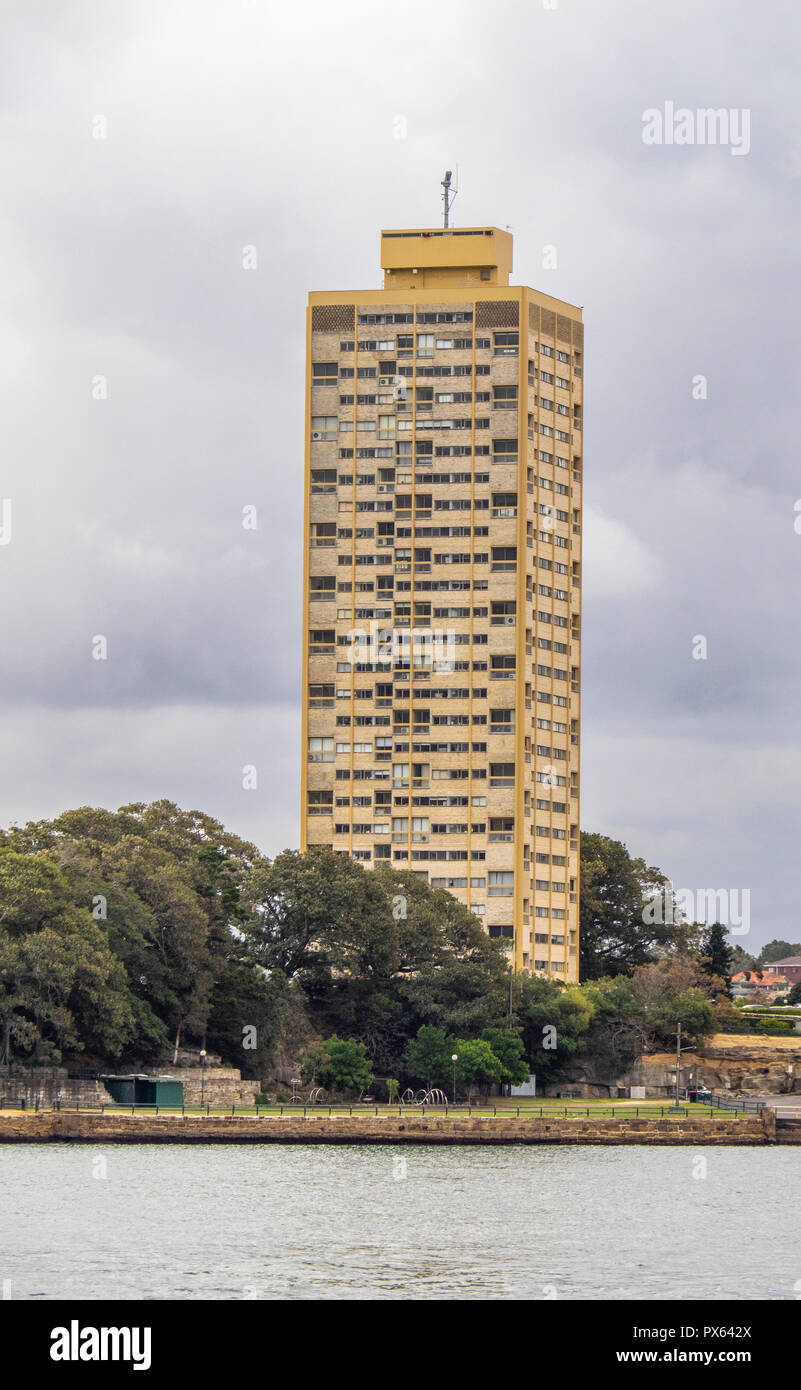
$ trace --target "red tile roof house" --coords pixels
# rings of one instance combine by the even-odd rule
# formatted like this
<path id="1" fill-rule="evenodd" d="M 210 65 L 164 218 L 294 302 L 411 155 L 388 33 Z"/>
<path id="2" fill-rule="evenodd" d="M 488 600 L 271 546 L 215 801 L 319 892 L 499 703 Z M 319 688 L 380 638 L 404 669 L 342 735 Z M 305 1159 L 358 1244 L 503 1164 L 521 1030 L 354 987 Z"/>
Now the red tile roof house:
<path id="1" fill-rule="evenodd" d="M 748 995 L 755 997 L 760 996 L 769 1002 L 776 997 L 783 996 L 791 986 L 789 979 L 783 974 L 768 975 L 766 966 L 761 979 L 756 973 L 740 972 L 732 976 L 731 982 L 733 995 L 741 997 Z"/>

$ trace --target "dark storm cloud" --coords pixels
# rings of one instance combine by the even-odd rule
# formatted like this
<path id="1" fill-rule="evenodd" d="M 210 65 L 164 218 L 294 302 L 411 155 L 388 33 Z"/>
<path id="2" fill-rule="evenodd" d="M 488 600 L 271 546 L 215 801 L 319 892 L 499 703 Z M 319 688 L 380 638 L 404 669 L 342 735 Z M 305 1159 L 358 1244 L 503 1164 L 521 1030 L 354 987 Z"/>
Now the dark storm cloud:
<path id="1" fill-rule="evenodd" d="M 18 5 L 0 66 L 5 220 L 0 228 L 5 280 L 0 318 L 4 439 L 0 494 L 13 502 L 13 542 L 1 548 L 3 820 L 53 813 L 79 801 L 170 795 L 218 814 L 271 850 L 296 841 L 305 292 L 379 284 L 378 229 L 438 222 L 441 171 L 460 164 L 456 223 L 510 225 L 515 235 L 515 279 L 585 306 L 587 340 L 583 823 L 621 837 L 685 886 L 751 886 L 755 937 L 796 934 L 800 536 L 795 534 L 799 377 L 798 201 L 801 190 L 801 115 L 796 78 L 801 18 L 785 4 L 584 2 L 367 4 L 186 3 Z M 724 146 L 645 146 L 641 113 L 665 104 L 750 111 L 750 153 L 738 157 Z M 241 790 L 244 763 L 264 769 L 256 792 Z M 108 661 L 92 661 L 92 638 L 108 638 Z M 242 507 L 258 507 L 258 530 L 242 529 Z M 257 269 L 242 269 L 244 247 L 256 247 Z M 93 400 L 92 382 L 105 376 L 108 399 Z M 691 656 L 697 635 L 707 638 L 706 661 Z M 556 247 L 557 269 L 544 268 L 543 247 Z M 706 400 L 691 394 L 697 376 L 707 378 Z M 92 139 L 97 117 L 107 121 L 107 139 Z"/>

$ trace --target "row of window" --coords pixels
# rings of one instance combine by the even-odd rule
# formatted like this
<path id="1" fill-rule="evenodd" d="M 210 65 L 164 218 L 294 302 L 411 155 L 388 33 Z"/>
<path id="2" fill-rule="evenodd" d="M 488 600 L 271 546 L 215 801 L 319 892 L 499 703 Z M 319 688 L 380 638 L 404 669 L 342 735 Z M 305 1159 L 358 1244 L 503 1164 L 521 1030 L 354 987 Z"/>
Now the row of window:
<path id="1" fill-rule="evenodd" d="M 411 588 L 411 581 L 391 575 L 378 576 L 376 580 L 336 581 L 336 576 L 311 576 L 311 593 L 350 593 L 354 591 L 358 593 L 378 592 L 391 599 L 393 586 L 405 591 Z M 471 580 L 467 578 L 457 579 L 415 580 L 415 588 L 423 591 L 470 590 Z M 567 565 L 544 556 L 539 556 L 538 568 L 565 575 L 569 573 Z M 473 578 L 472 587 L 480 591 L 487 589 L 488 581 Z M 580 579 L 580 563 L 574 560 L 572 568 L 573 583 Z M 561 598 L 566 597 L 566 590 L 554 589 L 554 597 Z M 527 600 L 531 602 L 531 590 L 527 594 Z M 497 605 L 492 603 L 494 613 Z M 543 585 L 538 588 L 543 592 Z"/>
<path id="2" fill-rule="evenodd" d="M 420 474 L 419 469 L 431 468 L 434 458 L 453 458 L 488 457 L 491 451 L 489 445 L 439 445 L 434 447 L 430 441 L 418 441 L 416 445 L 417 457 L 414 461 L 416 483 L 420 485 L 455 482 L 471 482 L 471 473 Z M 389 492 L 395 483 L 412 485 L 413 473 L 396 472 L 396 464 L 380 467 L 378 471 L 378 485 L 386 485 Z M 404 470 L 412 467 L 412 443 L 397 442 L 395 448 L 397 468 Z M 540 461 L 566 469 L 571 465 L 569 459 L 540 449 L 535 455 Z M 357 474 L 356 480 L 357 486 L 375 486 L 376 473 Z M 339 486 L 353 485 L 353 474 L 338 473 Z M 478 484 L 490 482 L 490 474 L 477 472 L 473 480 Z M 574 478 L 580 476 L 581 459 L 577 455 L 573 459 Z M 352 461 L 353 451 L 339 449 L 339 457 Z M 532 469 L 528 469 L 528 482 L 536 482 Z M 385 457 L 393 457 L 392 449 L 381 451 Z M 516 457 L 512 459 L 504 458 L 504 462 L 517 462 Z M 493 462 L 502 461 L 494 457 Z M 547 482 L 540 480 L 546 487 Z"/>
<path id="3" fill-rule="evenodd" d="M 471 431 L 482 432 L 493 427 L 490 417 L 464 418 L 460 417 L 449 419 L 418 417 L 415 422 L 411 417 L 382 416 L 377 420 L 360 420 L 356 422 L 355 432 L 368 434 L 378 432 L 381 439 L 395 438 L 396 432 L 445 431 Z M 354 434 L 353 421 L 343 421 L 337 426 L 337 417 L 315 416 L 312 420 L 312 443 L 333 442 L 339 433 Z M 510 440 L 494 440 L 492 452 L 495 461 L 517 462 L 517 437 Z M 529 437 L 536 431 L 544 437 L 556 439 L 561 442 L 570 442 L 570 432 L 542 423 L 536 424 L 529 415 Z M 356 450 L 356 457 L 390 458 L 394 454 L 390 447 L 365 454 L 362 450 Z M 353 458 L 353 450 L 339 450 L 339 458 Z M 514 458 L 502 457 L 513 454 Z"/>
<path id="4" fill-rule="evenodd" d="M 493 508 L 502 507 L 517 508 L 517 492 L 492 493 L 490 497 L 433 498 L 432 494 L 418 492 L 414 494 L 397 492 L 394 482 L 387 495 L 381 498 L 356 500 L 355 511 L 374 511 L 411 510 L 413 504 L 417 510 L 467 510 L 472 506 L 476 509 L 488 509 L 491 501 Z M 333 493 L 343 482 L 344 475 L 338 474 L 336 467 L 316 467 L 311 470 L 311 493 Z M 444 474 L 415 479 L 418 487 L 436 483 L 455 482 L 471 483 L 471 474 Z M 538 481 L 542 489 L 569 496 L 569 487 L 560 482 L 532 474 L 528 484 L 532 489 Z M 490 483 L 490 474 L 475 476 L 475 484 Z M 349 510 L 353 505 L 352 501 L 344 500 L 339 503 L 339 510 Z M 411 477 L 408 483 L 398 482 L 398 486 L 411 485 Z M 352 485 L 352 475 L 348 475 L 348 484 Z"/>
<path id="5" fill-rule="evenodd" d="M 408 744 L 399 742 L 389 737 L 378 737 L 371 741 L 341 742 L 329 736 L 309 736 L 308 741 L 308 761 L 313 762 L 333 762 L 336 755 L 366 754 L 383 751 L 408 752 Z M 433 742 L 428 741 L 413 744 L 413 753 L 465 753 L 484 753 L 488 750 L 485 742 Z M 500 763 L 490 763 L 490 779 L 510 779 L 514 783 L 514 764 Z M 396 782 L 409 778 L 409 764 L 397 763 L 392 765 L 392 780 Z M 413 781 L 427 780 L 430 774 L 427 770 L 418 776 L 413 776 Z M 543 746 L 543 750 L 538 756 L 554 756 L 549 748 Z M 480 771 L 474 769 L 472 775 L 480 778 L 486 776 L 486 770 Z M 447 768 L 442 775 L 449 777 L 452 770 Z M 549 774 L 545 771 L 543 778 L 547 784 Z M 428 769 L 429 764 L 420 764 L 421 767 Z M 554 750 L 564 755 L 565 750 Z"/>
<path id="6" fill-rule="evenodd" d="M 497 356 L 516 356 L 519 348 L 519 338 L 516 332 L 499 331 L 488 337 L 468 337 L 440 337 L 433 333 L 400 334 L 393 338 L 358 340 L 358 351 L 374 353 L 389 352 L 397 354 L 397 359 L 356 369 L 361 376 L 368 377 L 381 376 L 388 377 L 396 373 L 411 376 L 415 369 L 412 365 L 398 367 L 398 359 L 411 359 L 416 349 L 417 358 L 433 357 L 435 351 L 472 351 L 474 344 L 477 351 L 493 350 Z M 312 362 L 312 385 L 329 385 L 341 375 L 352 376 L 354 369 L 334 360 L 317 360 Z M 570 366 L 569 354 L 540 343 L 539 354 Z M 541 370 L 540 379 L 550 383 L 554 381 L 563 389 L 570 389 L 569 379 Z M 343 340 L 339 345 L 341 353 L 352 353 L 356 347 L 355 340 Z M 530 378 L 538 376 L 535 361 L 528 360 L 528 374 Z M 581 377 L 579 357 L 576 353 L 575 371 L 577 378 Z M 480 364 L 485 375 L 490 369 L 489 364 Z"/>
<path id="7" fill-rule="evenodd" d="M 473 322 L 473 311 L 457 311 L 418 312 L 418 322 L 432 323 L 447 322 Z M 388 323 L 412 323 L 414 319 L 414 313 L 387 312 L 385 313 L 359 314 L 357 319 L 358 325 L 368 325 Z"/>
<path id="8" fill-rule="evenodd" d="M 396 545 L 393 553 L 389 550 L 379 555 L 349 551 L 337 554 L 338 567 L 374 567 L 394 564 L 396 573 L 400 574 L 412 568 L 412 550 Z M 416 549 L 414 555 L 415 568 L 421 567 L 419 573 L 427 572 L 431 565 L 481 565 L 490 564 L 489 552 L 433 552 L 428 547 Z M 312 523 L 310 543 L 312 548 L 334 548 L 337 543 L 336 528 L 328 529 L 329 523 Z M 542 545 L 568 549 L 570 545 L 569 539 L 551 531 L 530 532 L 529 540 L 536 535 Z M 504 570 L 514 573 L 516 567 L 516 556 L 493 556 L 491 570 Z M 560 572 L 567 573 L 567 566 L 554 560 L 554 568 L 561 564 Z M 393 537 L 390 532 L 385 539 L 391 544 Z"/>

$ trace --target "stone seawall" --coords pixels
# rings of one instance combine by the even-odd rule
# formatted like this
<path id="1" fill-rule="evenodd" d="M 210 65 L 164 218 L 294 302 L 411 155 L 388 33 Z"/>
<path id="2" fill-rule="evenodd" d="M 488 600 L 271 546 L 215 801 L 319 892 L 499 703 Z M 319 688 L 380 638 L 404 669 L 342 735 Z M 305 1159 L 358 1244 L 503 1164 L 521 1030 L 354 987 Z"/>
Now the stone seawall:
<path id="1" fill-rule="evenodd" d="M 424 1143 L 508 1145 L 512 1144 L 679 1145 L 763 1145 L 772 1143 L 801 1142 L 801 1129 L 777 1132 L 773 1111 L 764 1114 L 727 1118 L 633 1118 L 539 1117 L 457 1118 L 412 1116 L 348 1117 L 157 1116 L 52 1112 L 0 1114 L 0 1143 L 320 1143 L 349 1144 Z"/>

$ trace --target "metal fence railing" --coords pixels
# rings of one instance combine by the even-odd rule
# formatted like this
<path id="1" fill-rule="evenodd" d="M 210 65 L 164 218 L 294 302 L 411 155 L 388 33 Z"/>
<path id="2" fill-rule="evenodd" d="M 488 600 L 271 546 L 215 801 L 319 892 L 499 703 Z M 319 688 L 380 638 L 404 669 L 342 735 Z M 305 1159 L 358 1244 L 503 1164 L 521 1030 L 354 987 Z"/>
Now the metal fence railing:
<path id="1" fill-rule="evenodd" d="M 728 1093 L 712 1093 L 709 1104 L 720 1110 L 730 1110 L 736 1113 L 760 1113 L 766 1106 L 766 1102 L 760 1099 L 744 1097 L 735 1097 Z"/>
<path id="2" fill-rule="evenodd" d="M 561 1105 L 546 1102 L 538 1105 L 499 1106 L 490 1102 L 477 1104 L 443 1105 L 284 1103 L 251 1106 L 135 1104 L 106 1102 L 90 1103 L 71 1103 L 56 1101 L 45 1104 L 36 1101 L 28 1104 L 27 1108 L 37 1113 L 56 1111 L 63 1113 L 153 1115 L 219 1118 L 240 1116 L 254 1119 L 326 1117 L 408 1117 L 412 1116 L 498 1118 L 536 1118 L 569 1119 L 616 1118 L 620 1119 L 714 1117 L 722 1110 L 735 1116 L 763 1108 L 763 1102 L 737 1100 L 729 1096 L 716 1100 L 676 1105 L 672 1103 Z M 0 1104 L 8 1108 L 26 1108 L 23 1101 L 4 1097 Z"/>

